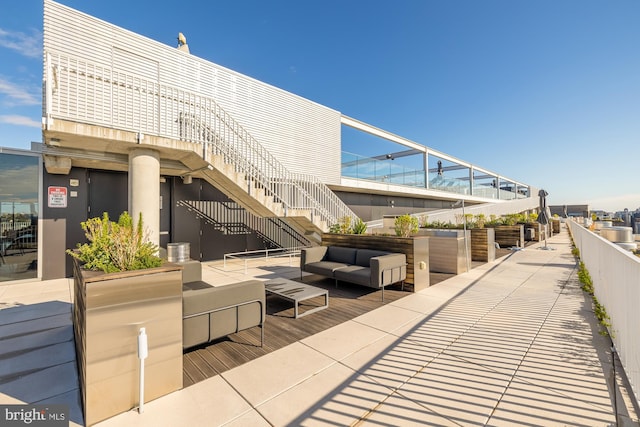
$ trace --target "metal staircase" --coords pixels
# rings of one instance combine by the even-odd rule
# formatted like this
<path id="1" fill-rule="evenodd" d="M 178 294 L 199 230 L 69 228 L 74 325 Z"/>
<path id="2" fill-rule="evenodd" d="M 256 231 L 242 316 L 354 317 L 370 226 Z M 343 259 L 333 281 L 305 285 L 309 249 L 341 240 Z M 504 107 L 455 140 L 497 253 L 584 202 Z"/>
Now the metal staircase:
<path id="1" fill-rule="evenodd" d="M 323 183 L 313 176 L 293 173 L 288 170 L 225 111 L 214 103 L 213 113 L 206 124 L 195 114 L 181 112 L 178 119 L 180 126 L 180 140 L 201 143 L 205 148 L 203 156 L 213 168 L 203 172 L 218 188 L 246 208 L 259 216 L 268 217 L 279 217 L 312 240 L 318 241 L 320 233 L 328 230 L 329 226 L 337 222 L 344 217 L 356 218 L 355 214 Z"/>
<path id="2" fill-rule="evenodd" d="M 286 168 L 228 113 L 210 97 L 159 83 L 155 80 L 114 70 L 112 64 L 102 64 L 47 51 L 45 69 L 45 108 L 47 131 L 56 119 L 97 125 L 187 143 L 208 163 L 206 167 L 192 170 L 193 174 L 205 179 L 250 212 L 261 217 L 279 217 L 312 241 L 319 242 L 320 234 L 346 216 L 356 220 L 356 215 L 323 183 L 316 176 L 294 173 Z"/>
<path id="3" fill-rule="evenodd" d="M 234 202 L 228 202 L 189 200 L 181 200 L 177 202 L 179 206 L 183 206 L 193 212 L 197 218 L 201 219 L 212 225 L 214 229 L 226 235 L 248 234 L 254 233 L 265 243 L 265 247 L 292 248 L 309 247 L 310 241 L 279 218 L 266 218 L 253 215 Z"/>

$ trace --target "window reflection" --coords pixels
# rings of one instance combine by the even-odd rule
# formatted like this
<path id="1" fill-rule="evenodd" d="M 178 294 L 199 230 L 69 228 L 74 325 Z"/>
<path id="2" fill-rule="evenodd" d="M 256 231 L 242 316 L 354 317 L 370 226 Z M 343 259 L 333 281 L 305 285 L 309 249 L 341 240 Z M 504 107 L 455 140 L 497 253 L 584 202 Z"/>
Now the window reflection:
<path id="1" fill-rule="evenodd" d="M 38 169 L 39 157 L 0 153 L 0 281 L 17 280 L 37 277 L 37 253 L 38 193 Z"/>

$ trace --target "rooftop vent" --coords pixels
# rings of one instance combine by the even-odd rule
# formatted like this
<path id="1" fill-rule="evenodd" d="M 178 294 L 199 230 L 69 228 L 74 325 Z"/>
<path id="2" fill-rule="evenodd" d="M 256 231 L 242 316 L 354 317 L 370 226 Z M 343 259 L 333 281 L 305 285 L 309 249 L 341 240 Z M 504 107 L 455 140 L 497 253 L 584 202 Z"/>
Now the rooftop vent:
<path id="1" fill-rule="evenodd" d="M 178 40 L 178 45 L 177 47 L 178 49 L 187 53 L 190 53 L 189 48 L 187 44 L 186 38 L 183 33 L 179 32 L 177 40 Z"/>

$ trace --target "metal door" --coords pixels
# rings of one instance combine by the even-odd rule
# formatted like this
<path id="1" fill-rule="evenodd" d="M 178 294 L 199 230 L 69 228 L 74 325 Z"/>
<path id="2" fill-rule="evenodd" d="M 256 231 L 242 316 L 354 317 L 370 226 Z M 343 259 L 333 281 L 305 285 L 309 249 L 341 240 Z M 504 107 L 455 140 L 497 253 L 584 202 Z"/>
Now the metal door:
<path id="1" fill-rule="evenodd" d="M 172 227 L 170 235 L 173 243 L 186 242 L 190 242 L 190 258 L 201 261 L 200 236 L 201 220 L 197 210 L 200 199 L 200 179 L 193 179 L 191 184 L 184 184 L 180 178 L 171 179 L 173 191 L 171 215 Z"/>
<path id="2" fill-rule="evenodd" d="M 128 210 L 128 174 L 123 172 L 91 170 L 88 172 L 89 186 L 89 200 L 88 217 L 101 217 L 105 211 L 109 216 L 112 221 L 118 221 L 119 215 Z"/>
<path id="3" fill-rule="evenodd" d="M 160 230 L 159 243 L 160 247 L 167 248 L 167 243 L 171 243 L 171 190 L 173 178 L 168 177 L 166 178 L 163 177 L 160 182 Z"/>

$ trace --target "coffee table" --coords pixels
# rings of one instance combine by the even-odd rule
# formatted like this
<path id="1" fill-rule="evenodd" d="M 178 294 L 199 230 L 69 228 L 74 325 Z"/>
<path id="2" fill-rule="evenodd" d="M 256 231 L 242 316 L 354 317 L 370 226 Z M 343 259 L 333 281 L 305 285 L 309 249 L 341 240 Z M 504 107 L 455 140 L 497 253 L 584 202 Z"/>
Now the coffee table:
<path id="1" fill-rule="evenodd" d="M 265 282 L 265 288 L 267 295 L 272 294 L 294 302 L 294 318 L 299 318 L 326 308 L 329 306 L 329 299 L 328 290 L 287 279 L 275 279 Z M 315 307 L 307 310 L 299 314 L 299 302 L 319 296 L 324 296 L 324 305 Z"/>

